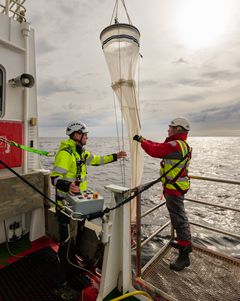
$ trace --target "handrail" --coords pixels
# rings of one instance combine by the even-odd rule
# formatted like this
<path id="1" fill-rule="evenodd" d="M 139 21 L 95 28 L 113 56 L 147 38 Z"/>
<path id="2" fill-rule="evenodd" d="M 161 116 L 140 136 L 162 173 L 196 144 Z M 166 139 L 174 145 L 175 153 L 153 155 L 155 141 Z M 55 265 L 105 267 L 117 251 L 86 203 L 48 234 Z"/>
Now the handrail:
<path id="1" fill-rule="evenodd" d="M 211 230 L 215 232 L 225 234 L 232 237 L 239 239 L 240 239 L 240 235 L 236 234 L 226 231 L 221 230 L 216 228 L 204 225 L 199 223 L 190 222 L 188 222 L 192 225 L 200 227 L 206 229 Z"/>
<path id="2" fill-rule="evenodd" d="M 158 229 L 153 233 L 145 240 L 142 242 L 141 247 L 143 247 L 145 245 L 160 232 L 166 228 L 170 223 L 170 221 L 168 221 L 168 222 L 163 225 L 163 226 Z"/>
<path id="3" fill-rule="evenodd" d="M 185 198 L 184 200 L 192 202 L 201 204 L 213 207 L 218 208 L 229 210 L 236 211 L 236 212 L 240 212 L 240 209 L 232 207 L 225 206 L 221 205 L 214 204 L 202 201 L 195 200 L 193 199 Z"/>
<path id="4" fill-rule="evenodd" d="M 137 249 L 139 248 L 140 249 L 144 246 L 150 241 L 160 232 L 167 227 L 170 223 L 170 221 L 169 221 L 162 226 L 153 233 L 145 240 L 141 243 L 141 235 L 137 238 L 136 262 L 136 271 L 139 271 L 136 274 L 138 277 L 141 276 L 141 266 L 140 268 L 141 259 L 137 258 L 142 253 Z M 190 175 L 191 180 L 192 179 L 222 183 L 229 184 L 240 185 L 240 181 L 221 179 L 212 177 L 198 176 Z M 192 222 L 190 222 L 190 224 L 195 226 L 204 228 L 215 232 L 224 234 L 235 238 L 240 239 L 240 235 L 230 232 L 198 223 Z M 185 198 L 185 200 L 197 203 L 202 205 L 211 206 L 216 208 L 220 208 L 225 210 L 229 210 L 237 212 L 240 212 L 240 209 L 232 207 L 215 204 L 202 201 L 200 201 L 188 198 Z M 141 210 L 138 210 L 137 219 L 138 228 L 141 229 L 141 218 L 142 218 L 148 215 L 157 209 L 163 206 L 166 202 L 161 202 L 161 203 L 148 210 L 141 215 Z M 137 207 L 141 205 L 141 201 L 139 201 Z M 172 234 L 170 240 L 174 238 Z M 139 233 L 141 233 L 141 230 L 139 230 Z"/>
<path id="5" fill-rule="evenodd" d="M 164 206 L 166 202 L 165 201 L 148 210 L 141 215 L 141 219 L 142 218 L 151 213 L 157 209 L 163 206 L 163 204 Z"/>
<path id="6" fill-rule="evenodd" d="M 230 180 L 215 178 L 201 176 L 189 175 L 190 179 L 204 180 L 209 181 L 217 182 L 221 183 L 232 184 L 240 185 L 240 181 Z"/>

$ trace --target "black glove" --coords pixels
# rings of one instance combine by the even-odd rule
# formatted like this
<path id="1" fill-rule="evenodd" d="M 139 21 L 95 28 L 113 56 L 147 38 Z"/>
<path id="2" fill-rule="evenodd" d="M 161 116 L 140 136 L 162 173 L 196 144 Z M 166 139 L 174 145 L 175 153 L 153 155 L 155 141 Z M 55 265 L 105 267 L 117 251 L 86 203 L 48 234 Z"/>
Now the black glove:
<path id="1" fill-rule="evenodd" d="M 134 135 L 133 140 L 138 141 L 136 142 L 141 142 L 142 138 L 142 136 L 136 135 Z"/>

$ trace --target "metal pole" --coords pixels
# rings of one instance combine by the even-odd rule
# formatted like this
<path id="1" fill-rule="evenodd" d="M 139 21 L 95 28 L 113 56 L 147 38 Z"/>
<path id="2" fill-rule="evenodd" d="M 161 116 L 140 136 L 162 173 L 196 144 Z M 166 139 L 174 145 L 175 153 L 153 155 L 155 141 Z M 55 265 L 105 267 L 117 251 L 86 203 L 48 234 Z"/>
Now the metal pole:
<path id="1" fill-rule="evenodd" d="M 215 204 L 202 201 L 195 200 L 187 198 L 184 199 L 187 201 L 188 201 L 201 204 L 209 206 L 216 208 L 220 208 L 228 210 L 237 211 L 235 212 L 240 212 L 240 209 L 227 206 L 219 205 Z"/>
<path id="2" fill-rule="evenodd" d="M 189 177 L 192 179 L 203 180 L 217 182 L 221 183 L 234 184 L 240 185 L 240 181 L 229 180 L 216 178 L 205 177 L 190 175 Z"/>
<path id="3" fill-rule="evenodd" d="M 217 229 L 217 228 L 206 226 L 202 224 L 191 222 L 190 223 L 190 224 L 196 226 L 210 230 L 214 231 L 215 232 L 221 233 L 227 235 L 228 235 L 235 238 L 240 239 L 240 235 L 225 231 Z"/>
<path id="4" fill-rule="evenodd" d="M 141 195 L 140 193 L 137 197 L 137 204 L 136 221 L 136 258 L 136 277 L 140 277 L 141 275 Z"/>
<path id="5" fill-rule="evenodd" d="M 151 213 L 157 209 L 163 206 L 163 204 L 164 206 L 166 202 L 164 200 L 164 202 L 159 204 L 152 208 L 148 210 L 141 215 L 141 219 L 142 218 Z"/>
<path id="6" fill-rule="evenodd" d="M 145 240 L 142 242 L 141 247 L 143 247 L 145 245 L 160 232 L 166 228 L 170 223 L 170 221 L 169 221 L 166 223 L 161 227 L 153 233 Z"/>
<path id="7" fill-rule="evenodd" d="M 29 128 L 29 93 L 28 88 L 24 87 L 23 94 L 24 92 L 24 145 L 29 145 L 28 140 L 29 132 L 28 134 Z M 25 58 L 24 71 L 25 73 L 29 73 L 29 41 L 30 29 L 30 25 L 26 22 L 24 22 L 20 25 L 22 25 L 22 33 L 24 38 L 25 46 Z M 27 152 L 24 152 L 24 168 L 23 172 L 27 174 L 28 168 L 28 156 Z"/>
<path id="8" fill-rule="evenodd" d="M 5 7 L 6 15 L 9 15 L 9 8 L 10 0 L 6 0 L 5 3 Z"/>

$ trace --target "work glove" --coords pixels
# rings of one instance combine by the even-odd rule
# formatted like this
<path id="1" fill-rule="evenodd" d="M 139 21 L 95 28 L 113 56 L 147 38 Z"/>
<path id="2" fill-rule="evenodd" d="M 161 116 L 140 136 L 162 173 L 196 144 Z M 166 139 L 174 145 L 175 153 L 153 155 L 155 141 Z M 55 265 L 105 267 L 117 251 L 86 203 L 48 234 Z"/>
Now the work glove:
<path id="1" fill-rule="evenodd" d="M 134 135 L 133 140 L 138 141 L 136 142 L 141 142 L 144 138 L 143 137 L 138 135 Z"/>

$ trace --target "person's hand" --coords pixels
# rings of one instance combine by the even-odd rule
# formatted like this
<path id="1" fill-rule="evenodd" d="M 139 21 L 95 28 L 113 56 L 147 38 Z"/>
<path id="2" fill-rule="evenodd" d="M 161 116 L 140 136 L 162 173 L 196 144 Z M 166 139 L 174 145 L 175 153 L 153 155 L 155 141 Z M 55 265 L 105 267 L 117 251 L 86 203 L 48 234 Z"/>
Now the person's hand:
<path id="1" fill-rule="evenodd" d="M 77 186 L 75 181 L 74 181 L 70 184 L 69 191 L 68 190 L 69 194 L 74 195 L 74 194 L 78 194 L 80 191 L 79 186 Z"/>
<path id="2" fill-rule="evenodd" d="M 134 140 L 138 142 L 141 142 L 145 139 L 141 136 L 139 135 L 134 135 L 133 140 Z"/>
<path id="3" fill-rule="evenodd" d="M 125 158 L 127 155 L 128 154 L 124 151 L 121 151 L 117 153 L 117 159 Z"/>

